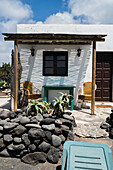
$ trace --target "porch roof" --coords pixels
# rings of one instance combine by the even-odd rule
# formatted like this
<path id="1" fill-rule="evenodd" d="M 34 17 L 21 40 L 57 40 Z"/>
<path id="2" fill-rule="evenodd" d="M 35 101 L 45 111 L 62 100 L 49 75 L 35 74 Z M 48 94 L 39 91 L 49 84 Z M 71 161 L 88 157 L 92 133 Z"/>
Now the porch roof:
<path id="1" fill-rule="evenodd" d="M 91 44 L 92 41 L 105 41 L 105 36 L 107 36 L 108 35 L 100 34 L 95 34 L 97 35 L 93 34 L 61 34 L 45 33 L 34 33 L 36 34 L 32 33 L 1 33 L 5 36 L 4 39 L 6 41 L 13 41 L 17 40 L 18 44 Z"/>

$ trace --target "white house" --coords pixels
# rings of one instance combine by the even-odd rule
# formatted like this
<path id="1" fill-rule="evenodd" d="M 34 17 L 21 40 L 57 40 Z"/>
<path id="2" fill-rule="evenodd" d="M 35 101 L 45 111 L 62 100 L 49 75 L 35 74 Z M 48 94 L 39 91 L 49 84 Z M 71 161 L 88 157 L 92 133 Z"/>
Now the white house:
<path id="1" fill-rule="evenodd" d="M 94 80 L 93 85 L 95 82 L 97 86 L 95 99 L 99 101 L 113 101 L 113 82 L 113 71 L 112 67 L 113 59 L 113 25 L 92 25 L 60 24 L 18 24 L 17 27 L 17 34 L 5 34 L 5 40 L 11 40 L 15 41 L 18 45 L 18 50 L 20 54 L 20 59 L 22 67 L 22 72 L 20 84 L 24 81 L 30 81 L 34 83 L 37 87 L 41 89 L 43 96 L 44 94 L 44 90 L 42 87 L 45 85 L 60 85 L 58 86 L 67 85 L 65 86 L 71 85 L 76 86 L 74 94 L 74 101 L 76 105 L 78 98 L 78 90 L 82 87 L 84 82 L 92 81 L 92 69 L 94 65 L 93 61 L 94 51 L 96 50 L 97 57 L 96 62 L 96 83 Z M 48 91 L 48 100 L 50 101 L 57 95 L 57 91 Z M 35 49 L 34 50 L 34 56 L 31 55 L 31 48 Z M 81 49 L 81 53 L 78 55 L 78 49 Z M 94 43 L 92 42 L 96 42 L 95 48 L 93 48 Z"/>

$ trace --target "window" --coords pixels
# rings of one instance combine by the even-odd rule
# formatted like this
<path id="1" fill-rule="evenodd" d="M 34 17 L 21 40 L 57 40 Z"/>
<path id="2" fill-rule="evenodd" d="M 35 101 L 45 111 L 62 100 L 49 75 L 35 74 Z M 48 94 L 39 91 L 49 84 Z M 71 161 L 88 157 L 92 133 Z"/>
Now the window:
<path id="1" fill-rule="evenodd" d="M 68 52 L 56 52 L 48 51 L 44 51 L 43 54 L 43 76 L 68 76 Z"/>

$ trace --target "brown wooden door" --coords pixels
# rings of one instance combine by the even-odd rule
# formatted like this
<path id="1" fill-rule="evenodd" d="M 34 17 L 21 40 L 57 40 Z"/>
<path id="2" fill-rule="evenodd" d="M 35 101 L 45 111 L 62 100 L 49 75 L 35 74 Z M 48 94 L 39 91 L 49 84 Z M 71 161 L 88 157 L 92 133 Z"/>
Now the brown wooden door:
<path id="1" fill-rule="evenodd" d="M 113 54 L 109 52 L 97 52 L 96 67 L 96 85 L 97 85 L 95 100 L 98 101 L 112 101 L 112 70 Z"/>

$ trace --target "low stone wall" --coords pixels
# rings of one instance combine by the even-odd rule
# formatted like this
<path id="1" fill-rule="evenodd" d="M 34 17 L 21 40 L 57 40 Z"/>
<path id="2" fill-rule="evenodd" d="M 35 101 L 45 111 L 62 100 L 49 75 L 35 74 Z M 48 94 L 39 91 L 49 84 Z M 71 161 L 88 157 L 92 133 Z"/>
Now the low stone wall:
<path id="1" fill-rule="evenodd" d="M 0 156 L 7 156 L 16 157 L 20 158 L 23 162 L 34 165 L 38 164 L 40 162 L 46 162 L 46 160 L 49 162 L 53 163 L 57 163 L 61 155 L 63 147 L 63 143 L 67 140 L 74 140 L 73 130 L 73 126 L 77 126 L 76 125 L 74 118 L 70 115 L 72 113 L 68 112 L 65 112 L 59 119 L 56 115 L 42 114 L 44 115 L 39 114 L 36 116 L 26 116 L 25 112 L 19 109 L 15 112 L 12 112 L 4 110 L 0 111 Z"/>

